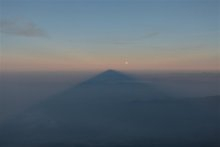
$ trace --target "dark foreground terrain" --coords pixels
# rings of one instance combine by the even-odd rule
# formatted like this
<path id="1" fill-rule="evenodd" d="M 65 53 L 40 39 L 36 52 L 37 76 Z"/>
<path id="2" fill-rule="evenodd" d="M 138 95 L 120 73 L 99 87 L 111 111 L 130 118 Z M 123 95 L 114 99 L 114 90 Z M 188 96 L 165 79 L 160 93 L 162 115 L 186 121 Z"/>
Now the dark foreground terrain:
<path id="1" fill-rule="evenodd" d="M 214 96 L 198 98 L 185 98 L 180 99 L 169 96 L 162 92 L 152 85 L 140 82 L 131 77 L 115 71 L 109 70 L 95 77 L 54 96 L 47 100 L 42 102 L 27 110 L 23 113 L 3 124 L 0 129 L 0 147 L 7 147 L 67 147 L 139 147 L 143 146 L 152 147 L 216 147 L 220 146 L 220 96 Z"/>

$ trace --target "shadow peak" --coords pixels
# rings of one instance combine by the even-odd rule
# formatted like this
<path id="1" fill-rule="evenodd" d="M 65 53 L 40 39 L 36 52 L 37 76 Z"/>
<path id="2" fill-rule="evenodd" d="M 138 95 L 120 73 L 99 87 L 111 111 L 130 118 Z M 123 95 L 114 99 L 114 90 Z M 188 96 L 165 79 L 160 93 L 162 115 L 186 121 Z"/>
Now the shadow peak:
<path id="1" fill-rule="evenodd" d="M 111 69 L 107 70 L 103 72 L 88 80 L 83 83 L 83 84 L 94 83 L 116 83 L 129 82 L 135 80 L 132 77 L 123 73 L 122 72 Z"/>

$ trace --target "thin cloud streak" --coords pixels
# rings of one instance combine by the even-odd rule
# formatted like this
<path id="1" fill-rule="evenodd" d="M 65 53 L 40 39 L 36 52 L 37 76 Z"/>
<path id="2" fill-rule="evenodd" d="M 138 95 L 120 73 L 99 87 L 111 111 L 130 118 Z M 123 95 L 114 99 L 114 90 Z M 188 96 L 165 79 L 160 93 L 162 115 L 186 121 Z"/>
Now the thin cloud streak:
<path id="1" fill-rule="evenodd" d="M 150 39 L 158 36 L 161 34 L 158 32 L 149 32 L 151 33 L 146 33 L 139 36 L 131 36 L 123 34 L 117 36 L 111 37 L 113 36 L 105 36 L 105 37 L 103 36 L 102 38 L 97 40 L 98 39 L 87 40 L 87 42 L 91 42 L 101 44 L 111 44 L 120 45 L 135 44 L 140 43 L 142 41 L 147 41 L 145 40 Z M 71 40 L 70 40 L 71 42 L 73 41 Z"/>
<path id="2" fill-rule="evenodd" d="M 19 36 L 30 37 L 48 37 L 48 33 L 47 35 L 46 31 L 39 27 L 34 23 L 30 21 L 27 22 L 19 20 L 10 20 L 6 19 L 4 20 L 0 20 L 0 32 L 6 34 Z"/>
<path id="3" fill-rule="evenodd" d="M 155 37 L 161 34 L 158 32 L 152 32 L 150 33 L 146 33 L 145 35 L 137 37 L 130 38 L 123 40 L 117 39 L 119 40 L 113 40 L 111 41 L 115 44 L 132 44 L 140 42 L 138 41 L 143 41 L 147 39 Z"/>

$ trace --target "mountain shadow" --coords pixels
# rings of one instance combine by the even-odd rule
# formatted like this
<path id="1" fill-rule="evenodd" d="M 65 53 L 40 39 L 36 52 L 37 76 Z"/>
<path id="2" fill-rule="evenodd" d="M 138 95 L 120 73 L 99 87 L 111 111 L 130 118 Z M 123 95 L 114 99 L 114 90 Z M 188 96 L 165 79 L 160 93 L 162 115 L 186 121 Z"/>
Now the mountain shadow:
<path id="1" fill-rule="evenodd" d="M 180 146 L 184 147 L 219 146 L 219 135 L 220 131 L 219 122 L 219 96 L 200 98 L 178 99 L 169 97 L 154 86 L 138 81 L 134 78 L 117 71 L 112 70 L 108 70 L 88 80 L 83 82 L 76 86 L 70 88 L 63 92 L 52 97 L 45 101 L 38 104 L 1 126 L 0 133 L 0 146 L 4 147 L 33 146 L 64 146 L 77 146 L 89 146 L 99 147 L 104 146 L 108 147 L 123 146 L 147 146 L 149 147 Z"/>

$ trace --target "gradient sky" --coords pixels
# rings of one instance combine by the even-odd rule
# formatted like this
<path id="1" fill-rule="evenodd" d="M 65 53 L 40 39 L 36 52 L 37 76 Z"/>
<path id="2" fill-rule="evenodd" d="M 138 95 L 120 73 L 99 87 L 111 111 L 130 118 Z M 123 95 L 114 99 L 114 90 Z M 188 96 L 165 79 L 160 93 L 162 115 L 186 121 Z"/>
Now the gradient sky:
<path id="1" fill-rule="evenodd" d="M 219 63 L 219 57 L 220 25 L 220 0 L 115 0 L 0 0 L 0 9 L 1 61 L 0 71 L 49 71 L 92 70 L 116 69 L 121 70 L 220 70 Z"/>

